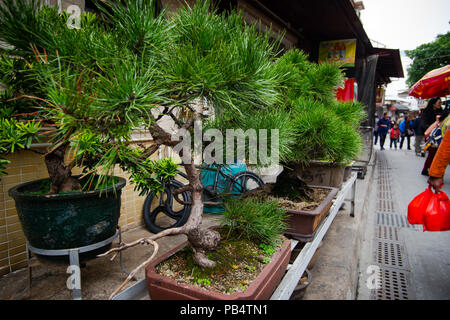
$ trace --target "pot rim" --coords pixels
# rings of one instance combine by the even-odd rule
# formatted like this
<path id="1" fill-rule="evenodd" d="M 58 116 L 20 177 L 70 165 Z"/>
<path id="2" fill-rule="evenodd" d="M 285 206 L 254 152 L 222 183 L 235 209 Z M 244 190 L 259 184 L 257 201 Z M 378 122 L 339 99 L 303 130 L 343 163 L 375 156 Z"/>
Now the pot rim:
<path id="1" fill-rule="evenodd" d="M 48 179 L 48 178 L 39 179 L 20 184 L 8 190 L 9 197 L 10 196 L 16 200 L 39 200 L 37 199 L 46 200 L 59 200 L 74 199 L 100 196 L 100 195 L 113 193 L 121 190 L 126 184 L 126 179 L 118 176 L 112 176 L 118 178 L 117 183 L 104 189 L 101 189 L 89 191 L 83 191 L 70 193 L 56 194 L 27 194 L 18 190 L 21 188 L 26 188 L 26 187 Z M 78 177 L 81 175 L 76 175 L 74 177 Z"/>
<path id="2" fill-rule="evenodd" d="M 282 238 L 283 240 L 277 251 L 273 255 L 270 262 L 263 268 L 255 280 L 249 284 L 245 291 L 241 292 L 236 292 L 229 294 L 221 293 L 205 289 L 189 283 L 180 283 L 175 279 L 156 273 L 156 266 L 160 263 L 169 258 L 185 247 L 190 244 L 187 240 L 148 264 L 145 268 L 145 277 L 148 284 L 150 273 L 161 279 L 165 279 L 167 284 L 171 286 L 181 287 L 185 289 L 200 292 L 203 290 L 210 292 L 213 299 L 222 299 L 231 300 L 237 298 L 242 298 L 247 299 L 255 293 L 258 285 L 256 280 L 265 278 L 273 274 L 270 272 L 280 267 L 273 268 L 275 267 L 277 259 L 286 255 L 291 256 L 291 240 L 287 238 L 283 234 Z M 221 227 L 219 226 L 214 226 L 209 228 Z"/>
<path id="3" fill-rule="evenodd" d="M 323 189 L 329 190 L 328 194 L 317 207 L 313 210 L 304 210 L 286 209 L 287 213 L 292 214 L 298 214 L 310 216 L 318 216 L 330 202 L 334 199 L 337 194 L 339 189 L 335 187 L 323 186 L 310 185 L 308 186 L 312 188 Z"/>

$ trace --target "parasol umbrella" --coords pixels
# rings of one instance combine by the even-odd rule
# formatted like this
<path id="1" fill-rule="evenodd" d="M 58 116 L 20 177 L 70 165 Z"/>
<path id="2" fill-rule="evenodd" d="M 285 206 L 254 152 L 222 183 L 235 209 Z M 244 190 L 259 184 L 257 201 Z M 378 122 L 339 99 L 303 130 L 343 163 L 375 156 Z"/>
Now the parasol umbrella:
<path id="1" fill-rule="evenodd" d="M 446 66 L 433 70 L 424 75 L 420 80 L 413 85 L 409 91 L 409 95 L 417 98 L 426 99 L 436 97 L 442 97 L 450 94 L 450 65 L 446 65 Z"/>

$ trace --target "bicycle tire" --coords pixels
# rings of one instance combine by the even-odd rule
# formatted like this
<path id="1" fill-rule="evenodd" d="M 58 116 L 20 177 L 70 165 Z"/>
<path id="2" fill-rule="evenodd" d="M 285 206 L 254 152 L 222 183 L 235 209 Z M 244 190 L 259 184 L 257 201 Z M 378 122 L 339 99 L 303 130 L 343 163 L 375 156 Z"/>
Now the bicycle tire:
<path id="1" fill-rule="evenodd" d="M 262 187 L 264 184 L 263 180 L 256 174 L 252 172 L 248 171 L 243 171 L 237 173 L 231 177 L 227 183 L 226 189 L 226 193 L 232 195 L 238 195 L 250 190 L 255 189 L 256 188 L 249 189 L 247 185 L 250 178 L 255 184 L 254 186 L 257 188 Z M 239 182 L 242 180 L 243 183 Z"/>
<path id="2" fill-rule="evenodd" d="M 185 205 L 181 210 L 173 211 L 172 205 L 175 200 L 171 190 L 180 188 L 185 185 L 176 180 L 171 180 L 169 187 L 164 192 L 168 198 L 164 202 L 164 206 L 158 205 L 155 209 L 151 210 L 152 203 L 155 198 L 155 194 L 152 191 L 148 194 L 144 202 L 143 211 L 143 216 L 146 227 L 151 232 L 158 233 L 167 229 L 183 226 L 189 217 L 191 209 L 191 205 Z M 175 222 L 166 226 L 158 225 L 157 218 L 160 213 L 161 213 L 174 220 Z M 190 191 L 185 191 L 181 193 L 183 201 L 188 202 L 192 201 Z"/>

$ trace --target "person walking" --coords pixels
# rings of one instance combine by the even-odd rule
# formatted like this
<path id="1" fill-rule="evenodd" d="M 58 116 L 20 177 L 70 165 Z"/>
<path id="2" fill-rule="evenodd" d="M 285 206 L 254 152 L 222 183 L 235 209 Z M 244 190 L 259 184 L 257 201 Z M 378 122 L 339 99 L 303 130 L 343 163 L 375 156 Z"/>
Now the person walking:
<path id="1" fill-rule="evenodd" d="M 443 138 L 445 132 L 442 127 L 447 117 L 448 113 L 447 112 L 444 114 L 435 116 L 438 120 L 429 127 L 425 133 L 425 136 L 427 140 L 426 146 L 423 148 L 428 151 L 428 155 L 424 164 L 421 174 L 429 177 L 429 170 L 434 158 L 436 153 Z"/>
<path id="2" fill-rule="evenodd" d="M 442 112 L 442 102 L 440 98 L 438 97 L 434 97 L 428 101 L 427 105 L 423 111 L 421 116 L 420 123 L 420 128 L 424 134 L 429 127 L 429 126 L 433 124 L 436 120 L 436 116 L 441 114 Z"/>
<path id="3" fill-rule="evenodd" d="M 393 128 L 390 129 L 390 149 L 392 149 L 392 145 L 394 142 L 395 149 L 397 149 L 397 143 L 399 139 L 400 132 L 397 124 L 395 124 L 394 123 Z"/>
<path id="4" fill-rule="evenodd" d="M 407 149 L 411 151 L 410 144 L 411 135 L 412 137 L 414 134 L 413 128 L 414 126 L 414 122 L 412 119 L 412 115 L 409 115 L 405 117 L 405 118 L 400 124 L 400 133 L 401 137 L 400 144 L 399 148 L 402 149 L 403 144 L 405 137 L 407 140 Z"/>
<path id="5" fill-rule="evenodd" d="M 420 156 L 424 157 L 425 153 L 422 149 L 422 145 L 424 141 L 424 133 L 421 128 L 420 125 L 421 115 L 422 111 L 420 109 L 418 113 L 418 114 L 414 121 L 415 142 L 415 152 L 416 156 Z"/>
<path id="6" fill-rule="evenodd" d="M 384 147 L 386 136 L 390 128 L 390 120 L 388 117 L 388 113 L 386 112 L 384 112 L 383 117 L 379 119 L 378 124 L 378 135 L 380 140 L 380 144 L 381 150 L 385 150 Z"/>
<path id="7" fill-rule="evenodd" d="M 406 134 L 406 127 L 405 129 L 406 118 L 402 120 L 401 120 L 399 124 L 400 137 L 400 149 L 402 149 L 403 141 Z"/>
<path id="8" fill-rule="evenodd" d="M 445 134 L 438 149 L 430 167 L 429 172 L 429 177 L 428 182 L 436 192 L 439 192 L 443 185 L 443 178 L 445 174 L 445 171 L 450 161 L 450 134 Z"/>

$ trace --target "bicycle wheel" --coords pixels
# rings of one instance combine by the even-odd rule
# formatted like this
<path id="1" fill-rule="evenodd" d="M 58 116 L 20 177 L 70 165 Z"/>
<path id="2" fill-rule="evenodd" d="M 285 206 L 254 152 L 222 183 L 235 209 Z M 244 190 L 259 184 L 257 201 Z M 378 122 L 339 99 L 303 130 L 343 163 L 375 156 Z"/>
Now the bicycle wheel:
<path id="1" fill-rule="evenodd" d="M 174 198 L 173 194 L 173 190 L 180 188 L 184 186 L 181 182 L 175 180 L 171 180 L 168 187 L 161 194 L 156 196 L 152 191 L 148 194 L 144 203 L 143 212 L 144 221 L 148 230 L 154 233 L 158 233 L 166 229 L 177 227 L 179 227 L 185 224 L 190 214 L 191 206 L 178 203 Z M 181 199 L 186 202 L 191 202 L 191 195 L 189 191 L 181 192 Z"/>
<path id="2" fill-rule="evenodd" d="M 226 188 L 226 193 L 230 195 L 235 196 L 251 190 L 256 189 L 263 186 L 264 184 L 263 180 L 256 174 L 252 172 L 248 171 L 242 171 L 232 176 L 228 181 Z"/>

